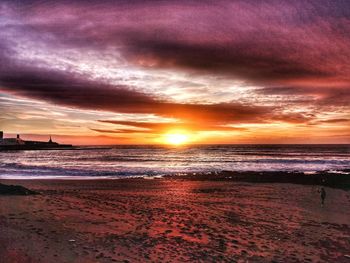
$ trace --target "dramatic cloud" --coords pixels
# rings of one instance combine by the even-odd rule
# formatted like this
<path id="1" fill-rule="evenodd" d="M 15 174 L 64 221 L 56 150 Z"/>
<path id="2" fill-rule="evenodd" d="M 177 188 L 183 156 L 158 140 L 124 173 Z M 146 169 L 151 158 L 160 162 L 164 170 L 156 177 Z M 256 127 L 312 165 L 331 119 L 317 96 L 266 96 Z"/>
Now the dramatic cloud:
<path id="1" fill-rule="evenodd" d="M 348 43 L 350 39 L 349 2 L 324 0 L 320 1 L 218 1 L 214 3 L 208 2 L 186 1 L 131 1 L 105 2 L 101 4 L 92 0 L 86 4 L 78 3 L 69 5 L 65 2 L 53 2 L 34 4 L 18 9 L 28 23 L 17 27 L 22 32 L 27 29 L 51 40 L 56 40 L 61 45 L 87 47 L 98 49 L 116 48 L 125 59 L 142 66 L 161 68 L 180 68 L 227 74 L 254 82 L 262 83 L 291 82 L 326 82 L 330 85 L 339 84 L 349 84 L 349 67 L 350 49 Z"/>
<path id="2" fill-rule="evenodd" d="M 304 96 L 304 100 L 301 102 L 306 103 L 314 104 L 317 106 L 349 106 L 350 94 L 350 83 L 349 86 L 341 87 L 289 87 L 288 86 L 284 87 L 271 87 L 259 89 L 257 93 L 265 95 L 271 95 L 294 96 Z M 314 99 L 305 100 L 305 96 Z"/>
<path id="3" fill-rule="evenodd" d="M 139 133 L 160 133 L 171 127 L 189 129 L 193 131 L 244 132 L 252 131 L 242 126 L 257 124 L 261 127 L 275 127 L 276 134 L 284 124 L 296 127 L 324 127 L 337 126 L 337 130 L 324 131 L 328 137 L 338 134 L 345 134 L 350 114 L 350 2 L 345 0 L 261 1 L 248 0 L 188 1 L 67 1 L 1 1 L 0 6 L 0 96 L 28 98 L 54 105 L 76 109 L 83 122 L 85 110 L 101 111 L 101 119 L 107 120 L 84 126 L 89 131 L 130 134 Z M 0 105 L 8 124 L 10 110 Z M 141 115 L 154 116 L 152 120 L 139 120 Z M 110 113 L 119 114 L 115 119 Z M 57 124 L 52 120 L 53 128 Z"/>
<path id="4" fill-rule="evenodd" d="M 123 133 L 127 133 L 131 132 L 136 133 L 162 133 L 166 132 L 170 130 L 180 130 L 203 131 L 243 131 L 247 128 L 237 127 L 233 127 L 221 125 L 214 125 L 205 122 L 201 123 L 181 122 L 166 122 L 162 123 L 146 122 L 121 121 L 114 120 L 100 120 L 100 122 L 132 127 L 137 129 L 121 129 L 119 128 L 115 130 L 110 130 L 92 129 L 100 132 Z"/>
<path id="5" fill-rule="evenodd" d="M 271 111 L 272 107 L 253 106 L 237 104 L 182 104 L 163 101 L 124 86 L 115 86 L 101 83 L 91 80 L 85 79 L 81 79 L 76 76 L 68 75 L 52 71 L 39 70 L 41 71 L 27 70 L 20 68 L 14 68 L 9 71 L 5 71 L 0 74 L 0 80 L 1 90 L 17 95 L 32 98 L 39 99 L 66 106 L 86 109 L 101 110 L 116 112 L 145 114 L 150 113 L 162 116 L 182 119 L 193 120 L 199 118 L 204 121 L 215 122 L 225 122 L 258 121 Z"/>
<path id="6" fill-rule="evenodd" d="M 47 101 L 56 104 L 76 108 L 115 112 L 145 114 L 154 114 L 166 117 L 184 119 L 188 121 L 195 121 L 199 118 L 203 121 L 211 123 L 261 122 L 266 121 L 274 107 L 244 105 L 237 103 L 203 104 L 193 104 L 175 103 L 159 99 L 126 86 L 107 84 L 100 81 L 92 80 L 83 75 L 46 69 L 14 61 L 13 63 L 1 66 L 0 79 L 0 90 L 7 92 L 10 94 Z M 8 55 L 2 57 L 4 61 L 9 60 Z M 289 117 L 285 116 L 287 122 Z M 12 51 L 7 49 L 9 54 Z"/>

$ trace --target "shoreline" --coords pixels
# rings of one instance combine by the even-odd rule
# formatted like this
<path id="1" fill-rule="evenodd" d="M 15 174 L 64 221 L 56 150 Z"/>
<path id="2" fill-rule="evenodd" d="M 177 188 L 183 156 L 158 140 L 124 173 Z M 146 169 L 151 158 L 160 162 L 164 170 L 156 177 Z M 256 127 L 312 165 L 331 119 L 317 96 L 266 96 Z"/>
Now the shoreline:
<path id="1" fill-rule="evenodd" d="M 348 190 L 350 189 L 350 169 L 339 171 L 323 171 L 308 173 L 310 172 L 295 172 L 273 171 L 227 171 L 198 173 L 181 173 L 164 175 L 126 176 L 77 176 L 32 176 L 28 177 L 24 176 L 12 177 L 5 178 L 0 176 L 0 181 L 20 181 L 35 180 L 42 181 L 40 180 L 57 181 L 63 180 L 72 181 L 91 181 L 126 180 L 154 180 L 161 179 L 184 180 L 215 181 L 229 181 L 236 182 L 259 183 L 284 183 L 306 185 L 316 185 Z"/>

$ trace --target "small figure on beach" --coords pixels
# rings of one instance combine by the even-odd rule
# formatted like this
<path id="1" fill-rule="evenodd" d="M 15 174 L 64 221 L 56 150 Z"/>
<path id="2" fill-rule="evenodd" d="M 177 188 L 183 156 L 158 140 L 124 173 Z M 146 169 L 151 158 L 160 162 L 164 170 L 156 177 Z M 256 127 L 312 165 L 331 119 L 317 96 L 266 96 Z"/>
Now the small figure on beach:
<path id="1" fill-rule="evenodd" d="M 326 197 L 326 192 L 324 188 L 325 187 L 321 187 L 318 192 L 320 193 L 321 200 L 321 204 L 322 208 L 324 205 L 324 201 Z"/>

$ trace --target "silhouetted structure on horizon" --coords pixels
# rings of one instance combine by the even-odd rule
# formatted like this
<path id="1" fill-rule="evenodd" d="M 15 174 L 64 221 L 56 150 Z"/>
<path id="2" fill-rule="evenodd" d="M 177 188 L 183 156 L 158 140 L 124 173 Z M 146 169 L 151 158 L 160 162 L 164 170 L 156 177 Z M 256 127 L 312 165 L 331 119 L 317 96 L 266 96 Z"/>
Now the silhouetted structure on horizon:
<path id="1" fill-rule="evenodd" d="M 31 150 L 52 149 L 63 149 L 70 148 L 74 147 L 70 144 L 60 144 L 56 142 L 53 142 L 51 136 L 48 142 L 38 141 L 33 141 L 23 140 L 21 139 L 19 134 L 17 134 L 16 138 L 5 138 L 3 137 L 4 135 L 3 131 L 0 131 L 0 150 Z"/>

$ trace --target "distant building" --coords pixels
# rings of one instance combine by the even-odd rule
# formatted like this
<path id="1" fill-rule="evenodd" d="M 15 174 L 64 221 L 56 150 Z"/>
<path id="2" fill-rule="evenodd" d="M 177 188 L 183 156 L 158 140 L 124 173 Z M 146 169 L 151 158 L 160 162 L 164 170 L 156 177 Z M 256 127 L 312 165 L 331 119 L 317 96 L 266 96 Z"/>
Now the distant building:
<path id="1" fill-rule="evenodd" d="M 3 131 L 0 131 L 0 145 L 3 146 L 20 145 L 24 145 L 25 143 L 26 142 L 21 139 L 19 134 L 17 134 L 16 138 L 3 138 Z"/>
<path id="2" fill-rule="evenodd" d="M 50 137 L 49 141 L 44 142 L 42 141 L 26 141 L 21 139 L 19 134 L 17 134 L 16 138 L 3 138 L 3 131 L 0 131 L 0 150 L 34 150 L 43 149 L 72 148 L 72 145 L 68 144 L 59 144 L 55 142 L 53 142 L 51 136 Z"/>

